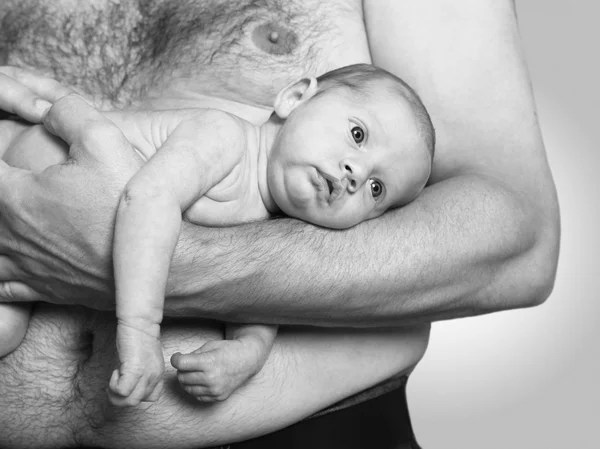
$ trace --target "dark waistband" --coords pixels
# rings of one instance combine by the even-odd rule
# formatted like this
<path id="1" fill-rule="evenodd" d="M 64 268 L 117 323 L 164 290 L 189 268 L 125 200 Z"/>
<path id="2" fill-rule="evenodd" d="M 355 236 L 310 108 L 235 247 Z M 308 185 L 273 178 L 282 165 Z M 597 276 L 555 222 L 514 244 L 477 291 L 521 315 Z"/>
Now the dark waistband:
<path id="1" fill-rule="evenodd" d="M 298 423 L 276 432 L 250 440 L 223 446 L 223 449 L 307 449 L 363 449 L 367 448 L 388 449 L 420 449 L 415 439 L 410 419 L 406 397 L 406 376 L 403 376 L 399 386 L 377 397 L 356 403 L 357 395 L 343 402 L 344 407 L 340 408 L 341 403 Z"/>
<path id="2" fill-rule="evenodd" d="M 310 419 L 347 408 L 369 400 L 376 398 L 389 392 L 405 386 L 409 376 L 405 374 L 399 374 L 395 376 L 358 393 L 342 400 L 314 414 L 306 419 Z"/>

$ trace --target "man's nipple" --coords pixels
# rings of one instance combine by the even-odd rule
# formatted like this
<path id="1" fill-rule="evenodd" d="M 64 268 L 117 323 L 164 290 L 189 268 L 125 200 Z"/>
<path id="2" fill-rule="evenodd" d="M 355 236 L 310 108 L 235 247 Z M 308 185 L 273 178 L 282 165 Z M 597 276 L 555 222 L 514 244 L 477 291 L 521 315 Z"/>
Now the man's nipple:
<path id="1" fill-rule="evenodd" d="M 298 45 L 298 40 L 297 35 L 293 31 L 274 22 L 269 22 L 257 26 L 252 33 L 252 40 L 259 49 L 267 53 L 275 55 L 291 54 Z"/>

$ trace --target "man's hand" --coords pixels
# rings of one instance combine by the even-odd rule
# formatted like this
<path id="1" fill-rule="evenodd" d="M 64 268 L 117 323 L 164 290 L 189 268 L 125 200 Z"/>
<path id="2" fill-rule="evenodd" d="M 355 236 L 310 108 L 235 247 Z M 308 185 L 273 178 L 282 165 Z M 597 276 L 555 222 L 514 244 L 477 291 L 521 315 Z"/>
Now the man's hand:
<path id="1" fill-rule="evenodd" d="M 43 115 L 55 101 L 67 95 L 75 93 L 82 94 L 62 84 L 56 80 L 27 70 L 12 66 L 0 66 L 0 84 L 2 88 L 0 96 L 0 109 L 5 112 L 14 114 L 33 123 L 39 123 Z"/>
<path id="2" fill-rule="evenodd" d="M 56 101 L 43 118 L 43 123 L 49 131 L 64 140 L 69 145 L 68 155 L 63 163 L 36 173 L 10 167 L 5 163 L 0 164 L 0 282 L 0 301 L 29 301 L 46 300 L 63 303 L 88 301 L 95 308 L 113 308 L 113 281 L 111 257 L 113 221 L 120 193 L 128 180 L 143 163 L 118 128 L 77 95 L 68 95 Z M 13 83 L 8 75 L 0 77 L 0 86 L 3 90 L 0 106 L 34 120 L 42 117 L 39 106 L 40 98 L 54 101 L 45 92 L 53 84 L 30 74 Z"/>

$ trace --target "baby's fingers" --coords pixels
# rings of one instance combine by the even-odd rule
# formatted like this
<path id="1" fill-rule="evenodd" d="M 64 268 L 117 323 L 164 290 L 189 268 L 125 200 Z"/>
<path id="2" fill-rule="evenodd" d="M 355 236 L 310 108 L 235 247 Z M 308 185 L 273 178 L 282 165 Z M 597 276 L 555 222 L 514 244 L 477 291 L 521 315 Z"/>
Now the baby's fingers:
<path id="1" fill-rule="evenodd" d="M 141 401 L 144 393 L 145 385 L 133 376 L 123 375 L 119 374 L 118 370 L 114 370 L 112 374 L 107 392 L 110 402 L 117 407 L 128 407 L 137 406 Z"/>
<path id="2" fill-rule="evenodd" d="M 129 373 L 120 373 L 118 369 L 115 369 L 112 374 L 109 383 L 109 388 L 114 394 L 118 396 L 125 397 L 131 396 L 141 382 L 140 381 L 142 376 Z"/>
<path id="3" fill-rule="evenodd" d="M 120 407 L 137 406 L 143 401 L 150 402 L 156 402 L 162 392 L 162 382 L 155 382 L 154 380 L 143 375 L 136 375 L 129 373 L 121 374 L 118 369 L 114 369 L 109 384 L 109 388 L 107 392 L 110 400 L 113 405 Z"/>

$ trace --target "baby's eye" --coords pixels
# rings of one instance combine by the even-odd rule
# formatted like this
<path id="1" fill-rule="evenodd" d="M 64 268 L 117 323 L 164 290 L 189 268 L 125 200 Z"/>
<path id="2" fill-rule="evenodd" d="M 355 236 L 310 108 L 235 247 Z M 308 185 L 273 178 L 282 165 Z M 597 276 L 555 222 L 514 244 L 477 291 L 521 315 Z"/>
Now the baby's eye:
<path id="1" fill-rule="evenodd" d="M 365 134 L 362 128 L 358 126 L 354 126 L 351 130 L 352 137 L 356 143 L 362 143 L 364 139 L 365 135 Z"/>
<path id="2" fill-rule="evenodd" d="M 383 185 L 380 181 L 376 180 L 372 180 L 370 181 L 371 193 L 374 199 L 377 199 L 383 192 Z"/>

